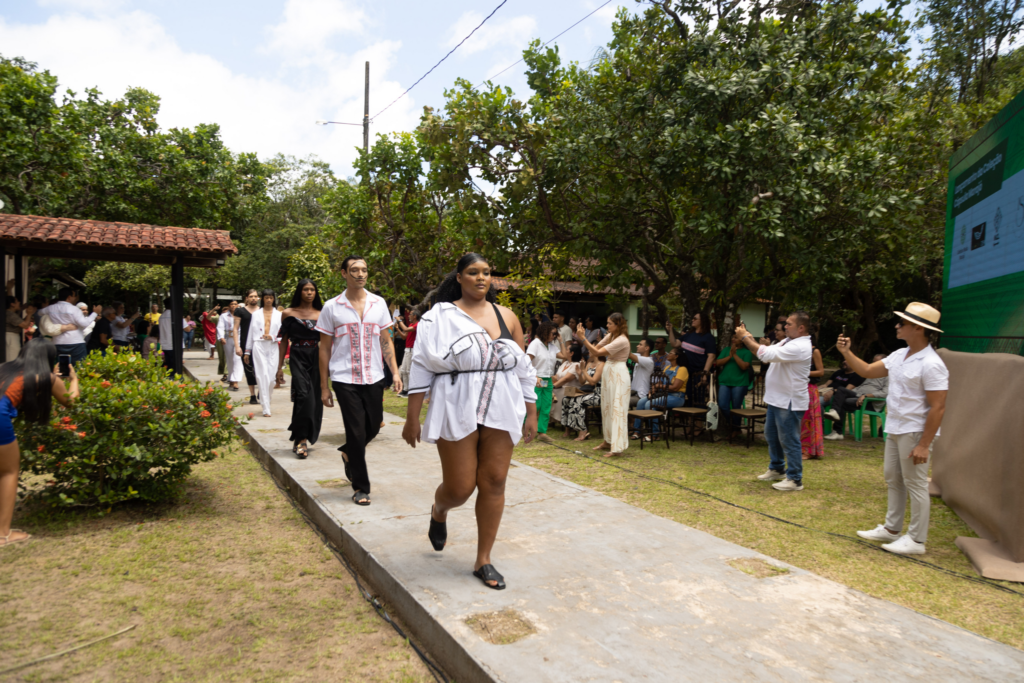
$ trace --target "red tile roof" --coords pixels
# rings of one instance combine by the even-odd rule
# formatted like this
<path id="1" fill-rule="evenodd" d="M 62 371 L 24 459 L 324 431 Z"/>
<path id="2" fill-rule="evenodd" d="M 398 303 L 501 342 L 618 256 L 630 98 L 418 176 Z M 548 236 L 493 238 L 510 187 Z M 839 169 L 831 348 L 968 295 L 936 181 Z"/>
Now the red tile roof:
<path id="1" fill-rule="evenodd" d="M 561 293 L 592 294 L 613 294 L 613 290 L 607 288 L 599 289 L 587 289 L 581 282 L 575 281 L 548 281 L 554 292 Z M 496 276 L 492 278 L 492 284 L 497 290 L 501 291 L 530 282 L 517 280 Z M 631 295 L 636 296 L 640 296 L 641 292 L 636 288 L 631 286 L 627 292 Z"/>
<path id="2" fill-rule="evenodd" d="M 228 253 L 237 253 L 237 248 L 233 245 L 228 231 L 159 226 L 140 224 L 5 214 L 0 214 L 0 244 L 5 240 L 46 244 L 80 245 L 84 247 L 158 250 L 175 252 Z"/>

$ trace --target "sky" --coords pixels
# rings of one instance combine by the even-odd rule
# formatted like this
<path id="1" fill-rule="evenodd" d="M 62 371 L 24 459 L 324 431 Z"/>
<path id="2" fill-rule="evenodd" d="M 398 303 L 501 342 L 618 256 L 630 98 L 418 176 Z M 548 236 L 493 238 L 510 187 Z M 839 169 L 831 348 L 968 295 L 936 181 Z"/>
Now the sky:
<path id="1" fill-rule="evenodd" d="M 516 61 L 532 38 L 547 41 L 600 6 L 606 0 L 509 0 L 459 49 L 404 97 L 377 118 L 377 114 L 464 38 L 502 0 L 449 0 L 445 3 L 404 0 L 371 3 L 337 0 L 0 0 L 0 55 L 24 57 L 59 77 L 61 91 L 97 87 L 107 99 L 120 98 L 128 87 L 143 87 L 162 97 L 159 122 L 164 129 L 219 123 L 224 141 L 235 152 L 255 152 L 263 159 L 279 153 L 303 157 L 313 154 L 328 162 L 341 177 L 348 176 L 363 134 L 360 126 L 314 125 L 318 119 L 359 123 L 363 120 L 364 62 L 370 61 L 371 135 L 415 129 L 425 106 L 443 108 L 444 92 L 459 76 L 478 84 Z M 614 0 L 557 40 L 563 61 L 588 61 L 611 37 L 611 26 L 619 6 L 638 11 L 633 0 Z M 524 96 L 529 95 L 521 63 L 494 80 Z"/>

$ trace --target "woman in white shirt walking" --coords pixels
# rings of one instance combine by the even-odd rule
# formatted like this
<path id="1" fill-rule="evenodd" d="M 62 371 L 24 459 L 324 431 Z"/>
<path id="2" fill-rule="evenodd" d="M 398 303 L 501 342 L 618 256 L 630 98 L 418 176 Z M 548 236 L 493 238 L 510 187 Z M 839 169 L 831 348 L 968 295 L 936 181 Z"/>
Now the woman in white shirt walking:
<path id="1" fill-rule="evenodd" d="M 551 444 L 553 440 L 546 434 L 553 400 L 552 376 L 558 360 L 569 360 L 571 356 L 566 350 L 558 334 L 558 329 L 553 323 L 543 322 L 537 328 L 536 338 L 528 345 L 526 352 L 537 374 L 536 388 L 538 421 L 537 440 Z"/>
<path id="2" fill-rule="evenodd" d="M 461 506 L 477 491 L 476 511 L 478 531 L 478 548 L 473 574 L 492 589 L 505 589 L 504 579 L 491 564 L 491 553 L 504 510 L 504 489 L 514 446 L 522 436 L 530 443 L 537 433 L 536 373 L 523 349 L 523 329 L 511 310 L 496 305 L 490 267 L 483 257 L 472 252 L 461 257 L 457 267 L 427 299 L 434 306 L 420 318 L 410 379 L 408 411 L 402 438 L 413 447 L 422 439 L 437 444 L 444 479 L 435 491 L 428 536 L 435 550 L 443 550 L 447 539 L 446 518 L 450 509 Z M 418 419 L 427 391 L 431 393 L 430 405 L 422 428 Z"/>
<path id="3" fill-rule="evenodd" d="M 243 362 L 248 364 L 251 357 L 259 391 L 259 402 L 262 408 L 264 417 L 271 417 L 271 398 L 274 387 L 279 358 L 278 337 L 281 325 L 282 315 L 277 309 L 276 293 L 268 289 L 262 292 L 260 296 L 261 305 L 259 310 L 251 316 L 245 347 Z"/>

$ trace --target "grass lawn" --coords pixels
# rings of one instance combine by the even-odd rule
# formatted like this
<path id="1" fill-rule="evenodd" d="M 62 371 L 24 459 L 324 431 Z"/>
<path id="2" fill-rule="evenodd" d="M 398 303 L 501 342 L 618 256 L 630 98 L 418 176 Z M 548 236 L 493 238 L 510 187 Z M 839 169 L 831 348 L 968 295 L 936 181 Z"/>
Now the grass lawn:
<path id="1" fill-rule="evenodd" d="M 15 525 L 34 534 L 32 541 L 0 550 L 0 567 L 5 578 L 0 596 L 0 642 L 5 643 L 0 670 L 116 632 L 135 623 L 135 630 L 72 654 L 0 677 L 7 681 L 433 681 L 414 651 L 360 598 L 353 579 L 306 524 L 254 459 L 239 446 L 228 450 L 223 458 L 198 466 L 180 503 L 159 508 L 123 506 L 104 518 L 77 512 L 47 523 L 32 514 L 16 513 Z"/>
<path id="2" fill-rule="evenodd" d="M 804 492 L 780 493 L 755 478 L 768 467 L 767 445 L 761 440 L 748 449 L 739 444 L 674 441 L 668 450 L 663 443 L 649 444 L 641 451 L 633 441 L 624 456 L 608 460 L 592 449 L 602 440 L 596 435 L 580 445 L 563 438 L 559 427 L 553 425 L 549 432 L 557 444 L 596 457 L 596 461 L 539 442 L 515 447 L 515 459 L 659 515 L 701 530 L 868 593 L 1019 648 L 1024 648 L 1024 598 L 961 579 L 849 541 L 784 524 L 666 484 L 649 480 L 616 468 L 612 464 L 701 491 L 749 508 L 824 531 L 853 536 L 857 530 L 873 528 L 884 520 L 886 501 L 881 439 L 825 443 L 825 459 L 804 462 Z M 933 499 L 927 553 L 921 559 L 960 573 L 977 576 L 966 557 L 953 543 L 957 536 L 977 536 L 939 499 Z M 405 417 L 405 400 L 387 393 L 384 410 Z M 1003 582 L 1005 586 L 1024 592 L 1024 585 Z"/>

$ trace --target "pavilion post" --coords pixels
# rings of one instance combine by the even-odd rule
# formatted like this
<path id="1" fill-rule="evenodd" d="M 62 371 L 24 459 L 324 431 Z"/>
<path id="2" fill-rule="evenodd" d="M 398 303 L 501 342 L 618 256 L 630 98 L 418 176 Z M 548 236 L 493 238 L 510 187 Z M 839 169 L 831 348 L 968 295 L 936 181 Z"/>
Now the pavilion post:
<path id="1" fill-rule="evenodd" d="M 0 260 L 2 260 L 3 266 L 3 280 L 5 284 L 5 297 L 6 295 L 6 284 L 9 280 L 7 251 L 5 247 L 0 246 Z M 14 358 L 8 360 L 6 350 L 6 334 L 5 336 L 4 343 L 0 347 L 0 362 L 6 362 Z"/>
<path id="2" fill-rule="evenodd" d="M 182 257 L 176 257 L 171 267 L 171 311 L 173 358 L 173 367 L 175 374 L 183 375 L 183 329 L 184 307 L 183 303 L 184 293 L 184 265 Z"/>
<path id="3" fill-rule="evenodd" d="M 26 302 L 26 294 L 25 290 L 26 286 L 25 278 L 27 257 L 18 254 L 14 258 L 15 296 L 23 306 Z"/>

